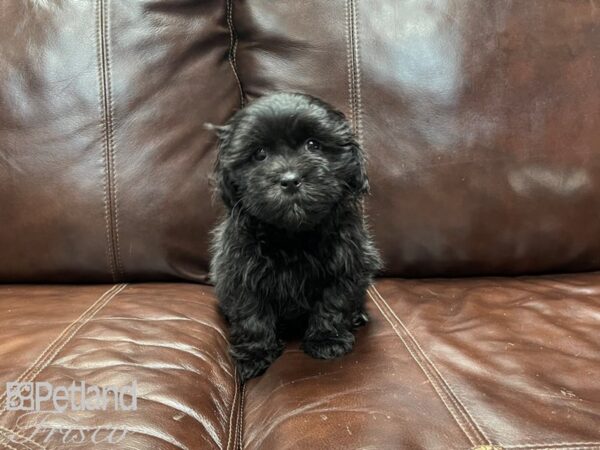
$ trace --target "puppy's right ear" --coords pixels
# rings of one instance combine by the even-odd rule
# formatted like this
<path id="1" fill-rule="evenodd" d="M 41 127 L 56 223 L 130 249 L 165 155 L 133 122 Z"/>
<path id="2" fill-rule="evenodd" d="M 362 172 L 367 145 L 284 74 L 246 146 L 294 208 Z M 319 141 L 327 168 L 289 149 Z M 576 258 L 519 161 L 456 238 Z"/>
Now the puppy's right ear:
<path id="1" fill-rule="evenodd" d="M 204 127 L 205 129 L 213 132 L 216 134 L 220 141 L 223 140 L 227 133 L 230 131 L 231 127 L 230 125 L 216 125 L 209 123 L 204 123 Z"/>
<path id="2" fill-rule="evenodd" d="M 237 201 L 237 190 L 228 169 L 225 166 L 223 162 L 224 153 L 226 153 L 231 140 L 232 128 L 230 124 L 219 126 L 207 123 L 203 126 L 207 129 L 215 132 L 218 138 L 218 149 L 215 167 L 215 178 L 217 190 L 223 202 L 227 208 L 231 209 Z"/>

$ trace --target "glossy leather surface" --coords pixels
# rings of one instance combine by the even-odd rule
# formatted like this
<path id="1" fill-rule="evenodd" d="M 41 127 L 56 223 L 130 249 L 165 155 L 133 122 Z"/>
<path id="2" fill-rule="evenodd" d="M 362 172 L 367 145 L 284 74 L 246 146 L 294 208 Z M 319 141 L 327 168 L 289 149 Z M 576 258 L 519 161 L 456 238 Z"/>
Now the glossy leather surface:
<path id="1" fill-rule="evenodd" d="M 0 375 L 2 388 L 0 419 L 0 449 L 4 443 L 21 449 L 104 448 L 168 449 L 179 448 L 233 448 L 231 431 L 236 429 L 238 394 L 239 389 L 227 350 L 226 330 L 216 307 L 211 288 L 181 284 L 122 284 L 82 287 L 48 286 L 9 286 L 0 288 Z M 7 411 L 4 385 L 8 381 L 47 382 L 56 387 L 68 387 L 74 381 L 102 387 L 137 384 L 137 411 L 115 411 L 111 402 L 107 411 L 49 412 L 53 406 L 49 401 L 42 412 Z M 126 427 L 128 433 L 118 446 L 109 445 L 107 432 L 101 432 L 93 442 L 92 433 L 95 429 L 110 430 L 114 427 Z M 85 438 L 76 432 L 60 431 L 89 427 Z"/>
<path id="2" fill-rule="evenodd" d="M 66 430 L 101 430 L 127 426 L 128 432 L 118 449 L 357 449 L 600 450 L 600 273 L 552 275 L 548 272 L 600 269 L 600 6 L 596 0 L 330 0 L 326 1 L 258 0 L 4 0 L 0 5 L 0 283 L 0 307 L 0 449 L 116 448 L 104 442 L 91 446 Z M 209 232 L 219 212 L 209 189 L 215 146 L 204 122 L 221 123 L 246 101 L 276 89 L 308 91 L 333 103 L 348 116 L 369 156 L 372 194 L 366 203 L 369 221 L 386 261 L 386 271 L 367 295 L 371 322 L 359 331 L 355 351 L 336 361 L 317 361 L 306 356 L 295 341 L 264 375 L 240 387 L 227 352 L 227 327 L 218 312 L 212 288 L 180 281 L 206 282 Z M 68 412 L 44 417 L 43 430 L 33 434 L 40 417 L 6 410 L 5 382 L 20 381 L 67 385 L 76 380 L 106 386 L 138 382 L 138 411 Z M 397 277 L 535 273 L 543 276 L 404 280 Z M 38 281 L 80 283 L 68 285 L 13 284 Z M 179 280 L 175 283 L 117 284 L 144 281 Z"/>
<path id="3" fill-rule="evenodd" d="M 146 449 L 205 448 L 290 449 L 322 448 L 335 449 L 466 449 L 473 448 L 538 449 L 600 449 L 600 338 L 600 274 L 559 276 L 452 280 L 382 280 L 369 290 L 368 306 L 371 322 L 358 333 L 355 351 L 334 361 L 314 360 L 303 353 L 296 342 L 290 342 L 283 356 L 262 376 L 241 387 L 235 384 L 231 362 L 227 354 L 226 327 L 217 312 L 212 288 L 186 284 L 152 284 L 76 287 L 48 286 L 8 286 L 0 289 L 1 322 L 0 381 L 47 381 L 56 386 L 80 379 L 99 386 L 138 383 L 138 411 L 52 414 L 44 422 L 44 430 L 29 440 L 37 414 L 6 411 L 0 414 L 0 443 L 20 442 L 23 448 L 73 448 L 57 430 L 47 441 L 49 430 L 80 426 L 96 427 L 121 426 L 129 430 L 120 448 Z"/>
<path id="4" fill-rule="evenodd" d="M 408 276 L 504 274 L 598 269 L 600 265 L 600 189 L 600 58 L 600 13 L 595 2 L 542 0 L 348 1 L 285 1 L 253 0 L 236 4 L 235 24 L 240 38 L 237 60 L 242 86 L 250 98 L 278 89 L 306 91 L 325 98 L 343 109 L 356 127 L 369 157 L 372 194 L 368 203 L 369 219 L 385 259 L 388 275 Z"/>
<path id="5" fill-rule="evenodd" d="M 387 276 L 503 274 L 600 269 L 599 159 L 600 49 L 599 12 L 593 1 L 526 0 L 412 1 L 243 1 L 149 0 L 61 2 L 61 7 L 9 0 L 3 4 L 0 31 L 0 201 L 3 223 L 0 229 L 0 281 L 114 281 L 172 279 L 206 281 L 209 233 L 218 212 L 212 199 L 209 178 L 214 159 L 214 137 L 203 126 L 204 122 L 222 123 L 246 100 L 273 90 L 299 90 L 321 96 L 346 112 L 369 156 L 372 193 L 368 203 L 369 220 L 385 258 Z"/>
<path id="6" fill-rule="evenodd" d="M 224 1 L 172 1 L 104 0 L 47 2 L 8 0 L 0 5 L 0 211 L 0 281 L 111 281 L 183 278 L 201 280 L 206 276 L 208 236 L 216 215 L 208 185 L 214 157 L 214 137 L 203 127 L 206 122 L 221 123 L 239 104 L 239 91 L 226 56 L 230 41 Z"/>
<path id="7" fill-rule="evenodd" d="M 554 277 L 408 281 L 387 280 L 377 283 L 369 292 L 370 323 L 359 335 L 355 352 L 337 361 L 323 362 L 309 360 L 296 349 L 288 350 L 262 378 L 250 382 L 246 388 L 245 413 L 245 448 L 295 448 L 459 449 L 476 448 L 525 449 L 569 448 L 600 449 L 600 387 L 595 380 L 600 379 L 600 340 L 596 332 L 600 326 L 600 275 L 592 274 Z"/>

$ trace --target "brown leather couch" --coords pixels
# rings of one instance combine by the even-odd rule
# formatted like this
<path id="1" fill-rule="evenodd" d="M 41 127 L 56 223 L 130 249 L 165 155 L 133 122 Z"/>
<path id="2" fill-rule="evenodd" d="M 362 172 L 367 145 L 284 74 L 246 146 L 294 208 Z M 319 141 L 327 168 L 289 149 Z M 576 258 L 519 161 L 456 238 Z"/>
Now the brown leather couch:
<path id="1" fill-rule="evenodd" d="M 600 449 L 600 272 L 600 210 L 600 3 L 595 0 L 111 0 L 2 0 L 0 7 L 0 282 L 0 447 L 12 450 L 73 448 L 166 449 Z M 222 123 L 248 100 L 273 90 L 297 90 L 323 97 L 345 111 L 369 157 L 372 193 L 367 202 L 369 221 L 386 261 L 385 271 L 368 293 L 369 325 L 359 331 L 355 351 L 332 362 L 310 359 L 294 341 L 266 373 L 241 387 L 227 352 L 227 331 L 207 278 L 209 232 L 221 210 L 211 197 L 210 174 L 215 155 L 215 140 L 203 123 Z M 81 381 L 98 387 L 137 384 L 137 410 L 31 412 L 9 406 L 5 382 L 46 383 L 63 387 Z M 109 441 L 109 433 L 125 429 L 121 441 Z"/>

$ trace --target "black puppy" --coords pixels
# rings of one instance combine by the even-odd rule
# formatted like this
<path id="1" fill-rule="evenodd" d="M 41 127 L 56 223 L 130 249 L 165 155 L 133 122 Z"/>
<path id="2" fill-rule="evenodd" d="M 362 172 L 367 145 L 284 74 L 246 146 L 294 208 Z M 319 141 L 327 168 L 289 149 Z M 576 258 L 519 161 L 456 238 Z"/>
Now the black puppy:
<path id="1" fill-rule="evenodd" d="M 230 323 L 231 352 L 242 380 L 259 375 L 281 354 L 283 347 L 282 337 L 299 328 L 303 333 L 302 349 L 312 357 L 328 359 L 338 357 L 350 351 L 354 343 L 353 328 L 367 321 L 363 306 L 365 294 L 374 274 L 381 266 L 379 255 L 363 222 L 361 198 L 368 190 L 364 156 L 343 114 L 317 98 L 295 93 L 280 93 L 259 98 L 235 114 L 225 126 L 216 127 L 219 137 L 219 150 L 216 168 L 218 191 L 227 209 L 226 215 L 215 231 L 211 272 L 222 311 Z"/>

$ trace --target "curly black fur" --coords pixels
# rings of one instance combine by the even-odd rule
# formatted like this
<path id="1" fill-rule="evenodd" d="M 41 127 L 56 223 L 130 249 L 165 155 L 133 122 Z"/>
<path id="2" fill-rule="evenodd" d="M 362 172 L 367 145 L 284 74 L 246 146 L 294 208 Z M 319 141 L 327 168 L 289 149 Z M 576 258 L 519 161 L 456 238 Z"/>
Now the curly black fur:
<path id="1" fill-rule="evenodd" d="M 368 190 L 364 156 L 343 114 L 317 98 L 295 93 L 280 93 L 260 98 L 235 114 L 225 126 L 216 127 L 219 137 L 219 150 L 215 172 L 219 191 L 227 211 L 214 236 L 211 275 L 222 310 L 230 324 L 231 352 L 243 381 L 260 374 L 283 352 L 283 338 L 293 329 L 303 332 L 302 345 L 305 352 L 316 358 L 334 358 L 351 351 L 355 339 L 352 330 L 368 320 L 363 308 L 366 289 L 382 263 L 362 219 L 361 198 Z"/>

